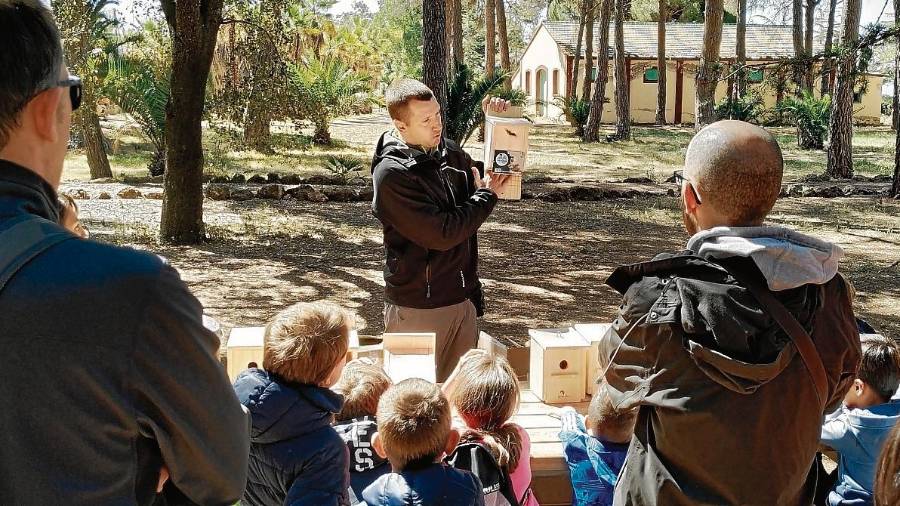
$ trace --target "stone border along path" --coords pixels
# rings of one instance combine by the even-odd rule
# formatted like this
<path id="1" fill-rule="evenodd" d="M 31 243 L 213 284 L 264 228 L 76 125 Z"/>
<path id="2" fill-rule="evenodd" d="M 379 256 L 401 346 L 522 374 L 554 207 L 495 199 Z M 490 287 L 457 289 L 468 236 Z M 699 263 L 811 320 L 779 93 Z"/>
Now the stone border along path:
<path id="1" fill-rule="evenodd" d="M 240 174 L 227 178 L 211 178 L 204 188 L 206 199 L 244 201 L 254 199 L 280 200 L 291 199 L 317 203 L 334 202 L 362 202 L 373 200 L 373 191 L 368 180 L 347 184 L 331 176 L 314 176 L 307 178 L 288 176 L 280 179 L 276 173 L 266 177 L 255 175 L 247 178 Z M 591 201 L 648 197 L 676 197 L 678 190 L 671 184 L 658 184 L 644 178 L 628 179 L 618 182 L 584 181 L 578 183 L 543 177 L 537 177 L 525 182 L 522 197 L 550 202 Z M 809 197 L 830 198 L 860 196 L 887 196 L 891 184 L 889 176 L 877 176 L 873 178 L 858 177 L 850 181 L 809 178 L 805 181 L 785 184 L 782 188 L 781 197 Z M 88 182 L 63 182 L 60 191 L 78 199 L 162 199 L 162 184 L 157 182 L 131 185 L 110 180 L 100 180 Z"/>

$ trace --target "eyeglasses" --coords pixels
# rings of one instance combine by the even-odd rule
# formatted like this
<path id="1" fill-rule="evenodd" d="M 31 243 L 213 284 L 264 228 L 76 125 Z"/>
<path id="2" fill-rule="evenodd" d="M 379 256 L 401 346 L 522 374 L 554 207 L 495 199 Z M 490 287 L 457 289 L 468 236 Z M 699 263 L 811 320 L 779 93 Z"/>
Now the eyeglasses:
<path id="1" fill-rule="evenodd" d="M 674 171 L 673 175 L 673 179 L 676 184 L 683 186 L 684 183 L 690 183 L 690 187 L 698 203 L 702 204 L 702 200 L 700 196 L 695 187 L 694 183 L 685 177 L 683 171 L 679 170 L 680 171 Z"/>
<path id="2" fill-rule="evenodd" d="M 71 107 L 72 111 L 77 110 L 81 105 L 83 93 L 83 89 L 82 80 L 76 76 L 71 76 L 67 79 L 58 81 L 54 87 L 65 87 L 69 88 L 69 95 L 71 103 Z"/>

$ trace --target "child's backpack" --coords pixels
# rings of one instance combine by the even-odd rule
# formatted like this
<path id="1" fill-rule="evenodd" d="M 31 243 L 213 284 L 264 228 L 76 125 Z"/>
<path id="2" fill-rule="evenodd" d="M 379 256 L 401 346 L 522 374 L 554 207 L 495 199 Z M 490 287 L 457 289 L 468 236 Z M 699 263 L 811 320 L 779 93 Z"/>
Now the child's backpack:
<path id="1" fill-rule="evenodd" d="M 476 441 L 460 443 L 453 452 L 445 460 L 448 464 L 457 469 L 469 471 L 478 477 L 482 485 L 485 506 L 521 506 L 513 490 L 512 483 L 508 471 L 499 464 L 493 454 L 484 443 Z"/>

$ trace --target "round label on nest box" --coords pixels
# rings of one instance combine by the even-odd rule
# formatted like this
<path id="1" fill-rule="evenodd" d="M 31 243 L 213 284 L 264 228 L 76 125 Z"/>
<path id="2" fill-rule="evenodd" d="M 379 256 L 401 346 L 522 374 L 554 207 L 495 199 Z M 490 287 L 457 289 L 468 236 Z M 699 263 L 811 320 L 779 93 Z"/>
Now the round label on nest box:
<path id="1" fill-rule="evenodd" d="M 502 170 L 504 169 L 508 170 L 511 159 L 509 155 L 506 151 L 496 151 L 494 158 L 494 168 Z"/>

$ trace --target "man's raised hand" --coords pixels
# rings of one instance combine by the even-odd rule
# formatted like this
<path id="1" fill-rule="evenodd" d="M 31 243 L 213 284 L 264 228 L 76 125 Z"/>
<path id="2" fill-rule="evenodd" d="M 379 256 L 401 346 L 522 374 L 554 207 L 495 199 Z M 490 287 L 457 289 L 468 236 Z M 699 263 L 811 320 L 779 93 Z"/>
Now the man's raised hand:
<path id="1" fill-rule="evenodd" d="M 509 101 L 498 97 L 493 97 L 489 95 L 482 100 L 482 109 L 485 115 L 489 112 L 505 112 L 511 105 Z"/>
<path id="2" fill-rule="evenodd" d="M 485 188 L 489 189 L 495 193 L 499 193 L 505 185 L 509 175 L 505 174 L 499 174 L 492 171 L 486 171 L 486 176 L 482 179 L 477 168 L 473 167 L 472 169 L 476 187 L 476 189 L 480 189 Z"/>

